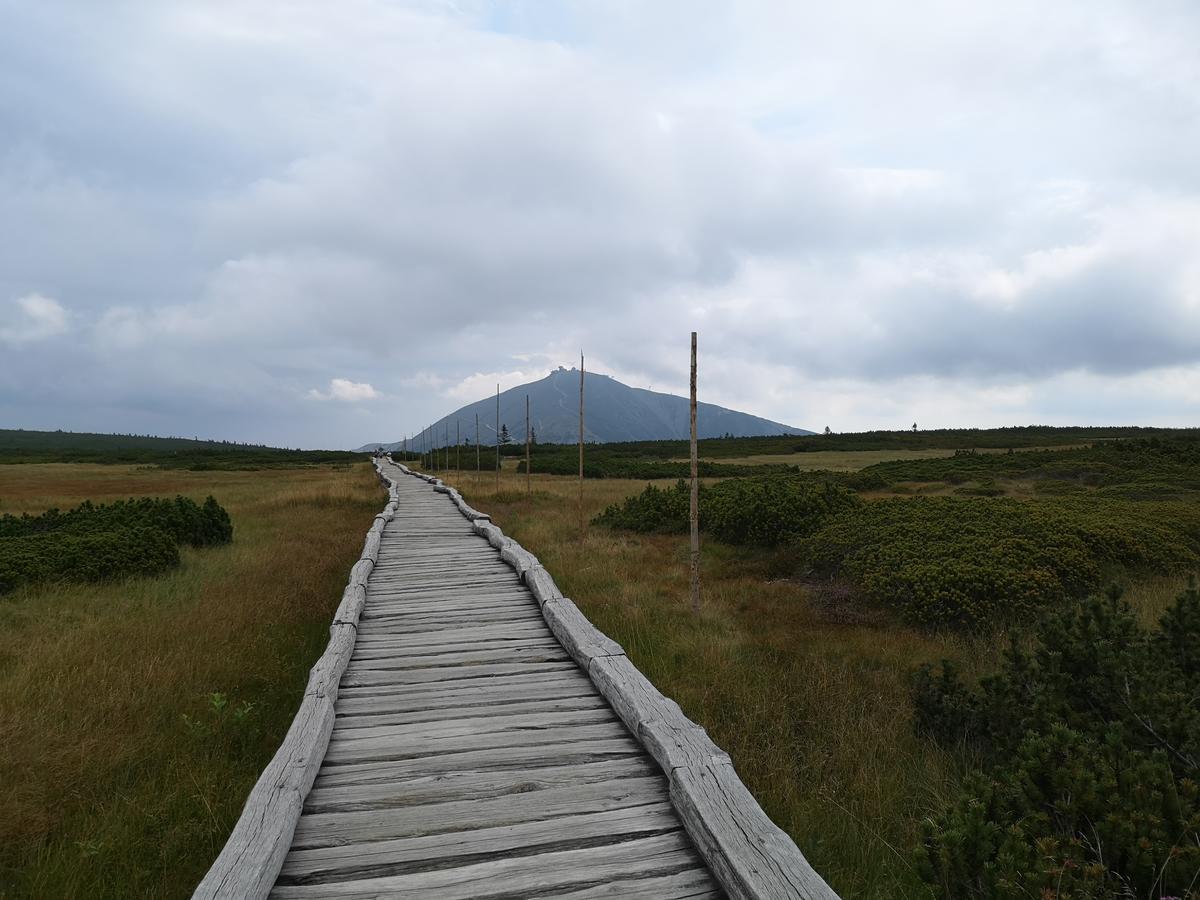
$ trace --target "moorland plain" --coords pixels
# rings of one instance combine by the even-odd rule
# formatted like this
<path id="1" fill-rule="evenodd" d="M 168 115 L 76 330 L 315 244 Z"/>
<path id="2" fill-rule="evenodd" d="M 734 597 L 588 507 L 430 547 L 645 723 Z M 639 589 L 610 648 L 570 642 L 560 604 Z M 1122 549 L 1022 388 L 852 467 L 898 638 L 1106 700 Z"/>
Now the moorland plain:
<path id="1" fill-rule="evenodd" d="M 846 449 L 792 450 L 823 465 L 754 466 L 746 439 L 716 445 L 715 460 L 738 463 L 741 478 L 704 478 L 703 609 L 697 618 L 687 608 L 687 545 L 676 479 L 614 478 L 616 471 L 661 471 L 678 446 L 587 448 L 602 463 L 580 487 L 576 477 L 538 473 L 539 461 L 577 464 L 574 448 L 537 448 L 531 482 L 519 471 L 521 447 L 504 447 L 503 472 L 437 470 L 535 554 L 596 624 L 624 645 L 633 661 L 729 752 L 749 789 L 844 897 L 957 897 L 970 873 L 939 890 L 919 852 L 986 760 L 979 741 L 935 739 L 916 728 L 914 686 L 920 667 L 947 659 L 967 687 L 1002 668 L 1011 637 L 1029 645 L 1024 628 L 1042 606 L 1061 606 L 1115 578 L 1129 586 L 1124 598 L 1143 627 L 1152 628 L 1184 588 L 1200 547 L 1193 507 L 1200 483 L 1194 442 L 1136 438 L 1080 446 L 1078 433 L 1062 433 L 1063 445 L 1040 451 L 913 446 L 913 436 L 842 439 Z M 159 576 L 108 583 L 25 586 L 0 599 L 0 713 L 8 752 L 0 776 L 17 787 L 0 800 L 0 889 L 23 895 L 185 897 L 223 843 L 252 784 L 285 733 L 363 534 L 384 497 L 367 464 L 241 470 L 233 457 L 231 472 L 205 466 L 19 464 L 1 468 L 0 513 L 21 514 L 137 496 L 216 497 L 233 518 L 233 544 L 182 551 L 182 566 Z M 953 614 L 965 572 L 945 560 L 984 562 L 991 575 L 973 588 L 994 601 L 1012 584 L 1044 585 L 1047 562 L 1020 549 L 1039 540 L 1049 523 L 1071 566 L 1044 599 L 1030 594 L 1015 624 L 1002 602 L 984 606 L 967 629 Z M 943 580 L 942 606 L 914 619 L 902 598 L 927 596 L 930 572 Z M 870 564 L 884 550 L 883 570 L 915 577 L 878 586 Z M 925 701 L 964 703 L 964 693 L 942 696 L 927 678 Z M 439 454 L 441 464 L 474 461 L 474 447 Z M 1010 553 L 987 557 L 999 527 Z M 1045 433 L 1021 434 L 1028 448 L 1045 446 Z M 971 433 L 983 445 L 1013 437 Z"/>
<path id="2" fill-rule="evenodd" d="M 348 467 L 312 466 L 254 471 L 193 471 L 122 465 L 24 465 L 0 467 L 0 513 L 20 514 L 132 497 L 216 497 L 233 519 L 233 543 L 200 549 L 182 548 L 182 565 L 158 576 L 92 584 L 38 584 L 0 596 L 0 736 L 5 748 L 0 771 L 0 895 L 52 897 L 187 897 L 225 841 L 249 790 L 289 727 L 310 669 L 328 641 L 328 625 L 367 529 L 386 499 L 368 463 L 359 461 Z"/>

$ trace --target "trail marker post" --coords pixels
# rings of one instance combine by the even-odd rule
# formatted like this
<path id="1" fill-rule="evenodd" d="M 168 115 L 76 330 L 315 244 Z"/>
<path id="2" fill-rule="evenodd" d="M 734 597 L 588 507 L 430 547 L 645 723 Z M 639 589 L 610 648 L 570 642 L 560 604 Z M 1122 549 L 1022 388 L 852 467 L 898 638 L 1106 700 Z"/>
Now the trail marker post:
<path id="1" fill-rule="evenodd" d="M 579 427 L 579 442 L 578 446 L 579 466 L 579 491 L 578 504 L 580 540 L 584 540 L 584 508 L 583 504 L 584 482 L 584 442 L 585 418 L 584 395 L 584 355 L 581 350 L 580 373 Z"/>
<path id="2" fill-rule="evenodd" d="M 526 470 L 527 496 L 531 498 L 531 479 L 530 456 L 530 402 L 528 394 L 526 396 L 526 439 L 525 456 Z"/>
<path id="3" fill-rule="evenodd" d="M 691 335 L 690 399 L 690 501 L 689 512 L 690 534 L 690 594 L 693 613 L 698 615 L 700 610 L 700 552 L 698 518 L 698 454 L 697 431 L 697 333 L 693 331 Z"/>
<path id="4" fill-rule="evenodd" d="M 476 466 L 475 477 L 476 487 L 478 488 L 480 480 L 481 462 L 480 429 L 478 411 L 475 415 L 476 458 Z"/>
<path id="5" fill-rule="evenodd" d="M 500 488 L 501 466 L 500 429 L 500 387 L 497 383 L 496 406 L 496 426 L 495 430 L 496 452 L 496 468 L 495 483 L 496 491 L 498 494 Z"/>
<path id="6" fill-rule="evenodd" d="M 456 472 L 460 478 L 461 476 L 461 422 L 456 418 Z"/>

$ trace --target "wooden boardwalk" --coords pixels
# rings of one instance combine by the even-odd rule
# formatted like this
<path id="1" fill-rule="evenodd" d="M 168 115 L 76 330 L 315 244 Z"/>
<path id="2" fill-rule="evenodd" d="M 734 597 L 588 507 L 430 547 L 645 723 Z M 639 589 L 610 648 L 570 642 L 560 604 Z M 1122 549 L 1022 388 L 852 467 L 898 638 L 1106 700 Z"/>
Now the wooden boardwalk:
<path id="1" fill-rule="evenodd" d="M 399 494 L 396 514 L 383 530 L 377 562 L 371 574 L 352 656 L 338 687 L 332 735 L 271 895 L 276 898 L 488 898 L 555 897 L 706 898 L 723 896 L 684 829 L 669 797 L 668 780 L 549 629 L 534 596 L 486 539 L 478 535 L 446 494 L 394 468 Z"/>
<path id="2" fill-rule="evenodd" d="M 727 754 L 640 673 L 617 644 L 597 630 L 559 589 L 542 565 L 446 484 L 384 460 L 379 466 L 390 500 L 369 531 L 330 629 L 330 643 L 314 667 L 292 726 L 248 797 L 233 832 L 193 895 L 194 900 L 263 900 L 267 898 L 505 898 L 731 898 L 735 900 L 838 900 L 787 835 L 771 822 L 739 779 Z"/>

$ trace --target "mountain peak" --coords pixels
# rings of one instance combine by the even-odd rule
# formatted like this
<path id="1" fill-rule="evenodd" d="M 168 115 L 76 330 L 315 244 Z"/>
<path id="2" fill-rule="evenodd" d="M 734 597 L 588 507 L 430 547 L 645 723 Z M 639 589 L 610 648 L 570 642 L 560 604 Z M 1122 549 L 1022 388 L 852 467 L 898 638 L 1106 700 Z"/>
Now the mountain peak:
<path id="1" fill-rule="evenodd" d="M 691 431 L 688 398 L 625 385 L 609 375 L 585 370 L 585 441 L 606 443 L 628 441 L 686 439 Z M 517 443 L 524 440 L 526 395 L 530 405 L 531 425 L 539 443 L 572 443 L 578 440 L 579 409 L 578 368 L 559 366 L 542 379 L 501 392 L 499 421 Z M 484 446 L 496 444 L 496 398 L 492 396 L 467 405 L 442 418 L 424 432 L 424 440 L 436 447 L 455 442 L 457 432 L 465 443 L 474 443 L 477 415 L 480 441 Z M 698 403 L 697 424 L 700 439 L 730 435 L 737 437 L 788 434 L 801 435 L 813 432 L 707 403 Z M 365 452 L 382 446 L 386 449 L 401 449 L 403 441 L 365 445 L 358 450 Z"/>

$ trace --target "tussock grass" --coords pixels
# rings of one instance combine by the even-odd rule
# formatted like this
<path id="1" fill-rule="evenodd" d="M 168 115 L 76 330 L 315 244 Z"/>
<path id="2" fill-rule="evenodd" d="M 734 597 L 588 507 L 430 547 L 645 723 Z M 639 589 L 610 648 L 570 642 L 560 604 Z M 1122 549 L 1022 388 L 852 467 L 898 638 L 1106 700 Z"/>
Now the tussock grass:
<path id="1" fill-rule="evenodd" d="M 316 468 L 251 472 L 187 472 L 95 465 L 5 467 L 0 495 L 1 509 L 16 513 L 135 495 L 215 495 L 233 516 L 234 544 L 205 550 L 184 550 L 182 567 L 161 577 L 95 585 L 53 585 L 20 589 L 0 601 L 0 785 L 0 896 L 79 897 L 186 897 L 221 848 L 249 790 L 290 726 L 310 667 L 325 647 L 329 622 L 372 517 L 386 500 L 371 469 L 365 463 L 349 469 Z"/>

